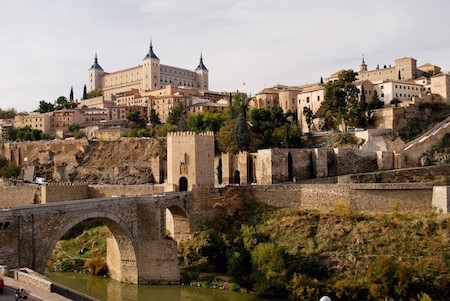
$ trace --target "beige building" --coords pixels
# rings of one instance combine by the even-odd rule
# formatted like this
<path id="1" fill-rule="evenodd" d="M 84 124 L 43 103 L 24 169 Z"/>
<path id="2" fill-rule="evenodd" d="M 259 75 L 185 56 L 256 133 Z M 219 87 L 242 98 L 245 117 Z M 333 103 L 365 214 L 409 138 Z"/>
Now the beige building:
<path id="1" fill-rule="evenodd" d="M 213 111 L 224 112 L 225 110 L 229 105 L 227 100 L 223 99 L 216 102 L 213 102 L 207 99 L 199 98 L 194 98 L 192 101 L 192 105 L 187 106 L 186 109 L 186 116 L 188 117 L 196 114 L 200 112 L 211 111 Z"/>
<path id="2" fill-rule="evenodd" d="M 386 80 L 378 84 L 373 85 L 373 89 L 377 91 L 380 100 L 386 104 L 390 104 L 391 101 L 396 98 L 402 101 L 407 100 L 411 100 L 412 97 L 417 96 L 423 93 L 425 88 L 421 85 L 414 82 L 415 81 L 395 80 Z M 367 99 L 368 101 L 371 99 Z"/>
<path id="3" fill-rule="evenodd" d="M 190 191 L 195 186 L 213 187 L 214 183 L 214 133 L 210 132 L 198 134 L 191 132 L 174 132 L 168 133 L 167 140 L 167 181 L 165 191 Z"/>
<path id="4" fill-rule="evenodd" d="M 450 101 L 450 74 L 446 73 L 440 73 L 436 75 L 435 75 L 430 78 L 431 92 L 440 96 L 443 100 Z"/>
<path id="5" fill-rule="evenodd" d="M 307 132 L 309 131 L 304 112 L 304 108 L 307 107 L 312 110 L 313 114 L 316 114 L 319 109 L 324 98 L 325 90 L 324 85 L 320 84 L 313 84 L 315 85 L 310 85 L 304 88 L 297 96 L 297 118 L 299 125 L 303 132 Z"/>
<path id="6" fill-rule="evenodd" d="M 425 72 L 417 68 L 417 61 L 410 57 L 401 58 L 396 60 L 393 67 L 387 67 L 385 64 L 381 69 L 378 64 L 375 70 L 368 70 L 368 66 L 366 65 L 363 57 L 362 63 L 358 74 L 358 79 L 362 80 L 367 79 L 374 83 L 383 81 L 384 80 L 413 80 L 421 75 Z"/>
<path id="7" fill-rule="evenodd" d="M 95 89 L 101 90 L 104 97 L 109 97 L 129 91 L 136 90 L 142 93 L 151 90 L 159 89 L 171 84 L 178 86 L 188 87 L 203 90 L 209 90 L 209 78 L 208 69 L 204 66 L 202 54 L 200 57 L 200 61 L 197 67 L 194 71 L 167 65 L 162 65 L 153 50 L 152 42 L 150 44 L 149 51 L 143 59 L 142 64 L 137 66 L 109 73 L 104 71 L 98 62 L 97 53 L 95 56 L 94 63 L 88 71 L 88 90 L 91 91 Z"/>
<path id="8" fill-rule="evenodd" d="M 37 129 L 43 131 L 41 132 L 50 133 L 54 133 L 52 130 L 52 123 L 51 125 L 52 119 L 52 113 L 44 113 L 44 114 L 33 112 L 28 115 L 24 116 L 23 117 L 23 125 L 21 126 L 28 126 L 33 129 Z"/>
<path id="9" fill-rule="evenodd" d="M 51 132 L 61 138 L 65 137 L 68 133 L 68 126 L 72 124 L 81 124 L 83 121 L 83 114 L 77 109 L 62 109 L 64 110 L 53 111 L 51 115 Z"/>

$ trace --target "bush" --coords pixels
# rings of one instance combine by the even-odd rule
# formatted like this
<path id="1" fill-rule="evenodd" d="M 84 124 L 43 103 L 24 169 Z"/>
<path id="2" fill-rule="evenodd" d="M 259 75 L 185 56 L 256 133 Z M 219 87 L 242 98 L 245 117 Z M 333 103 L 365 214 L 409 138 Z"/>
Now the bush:
<path id="1" fill-rule="evenodd" d="M 320 282 L 316 279 L 311 279 L 307 277 L 300 274 L 294 274 L 293 278 L 289 284 L 289 289 L 290 293 L 289 298 L 291 300 L 303 300 L 307 301 L 314 300 L 319 300 L 320 294 Z"/>
<path id="2" fill-rule="evenodd" d="M 107 270 L 107 268 L 105 259 L 101 258 L 93 258 L 88 260 L 87 259 L 86 264 L 85 264 L 91 274 L 96 275 L 102 275 L 106 274 Z"/>
<path id="3" fill-rule="evenodd" d="M 277 247 L 274 243 L 260 243 L 255 247 L 251 253 L 251 259 L 253 267 L 251 278 L 254 284 L 253 288 L 256 294 L 264 296 L 281 296 L 285 295 L 286 287 L 285 288 L 286 278 L 286 269 L 281 248 Z"/>

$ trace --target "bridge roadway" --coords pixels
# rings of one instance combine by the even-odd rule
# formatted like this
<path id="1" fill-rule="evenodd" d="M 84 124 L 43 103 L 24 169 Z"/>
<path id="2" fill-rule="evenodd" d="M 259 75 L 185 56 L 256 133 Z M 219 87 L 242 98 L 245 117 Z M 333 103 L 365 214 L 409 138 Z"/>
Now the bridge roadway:
<path id="1" fill-rule="evenodd" d="M 119 197 L 70 201 L 18 207 L 0 211 L 0 263 L 11 268 L 28 267 L 40 273 L 44 272 L 48 260 L 56 244 L 67 231 L 84 220 L 93 219 L 101 220 L 110 230 L 114 238 L 108 241 L 107 263 L 110 271 L 111 277 L 119 281 L 130 283 L 153 283 L 158 284 L 179 283 L 180 276 L 177 259 L 177 250 L 176 239 L 185 237 L 191 233 L 190 211 L 191 205 L 186 191 L 156 195 L 129 197 Z M 172 213 L 171 225 L 174 240 L 166 238 L 166 208 Z"/>

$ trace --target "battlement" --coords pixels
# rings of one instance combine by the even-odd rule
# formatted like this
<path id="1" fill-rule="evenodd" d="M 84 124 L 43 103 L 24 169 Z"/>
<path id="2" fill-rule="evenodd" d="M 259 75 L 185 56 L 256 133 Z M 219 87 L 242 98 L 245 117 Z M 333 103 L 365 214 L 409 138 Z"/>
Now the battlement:
<path id="1" fill-rule="evenodd" d="M 194 132 L 190 131 L 185 131 L 187 132 L 170 132 L 167 134 L 169 138 L 170 137 L 175 137 L 192 136 L 214 136 L 214 132 L 212 131 L 205 132 L 199 133 Z"/>
<path id="2" fill-rule="evenodd" d="M 51 182 L 42 184 L 48 187 L 62 187 L 60 186 L 67 187 L 76 187 L 74 186 L 81 187 L 87 187 L 88 185 L 87 183 L 83 182 Z"/>

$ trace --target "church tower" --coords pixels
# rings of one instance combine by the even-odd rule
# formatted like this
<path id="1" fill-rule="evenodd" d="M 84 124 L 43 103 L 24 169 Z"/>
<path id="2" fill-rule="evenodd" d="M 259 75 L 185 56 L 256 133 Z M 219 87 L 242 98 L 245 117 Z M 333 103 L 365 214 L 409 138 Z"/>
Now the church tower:
<path id="1" fill-rule="evenodd" d="M 142 87 L 142 91 L 148 90 L 159 89 L 160 87 L 160 60 L 153 51 L 152 41 L 150 41 L 149 51 L 143 60 L 143 74 Z"/>
<path id="2" fill-rule="evenodd" d="M 209 89 L 208 78 L 208 70 L 205 66 L 203 62 L 202 53 L 200 56 L 200 61 L 198 66 L 195 70 L 195 71 L 197 74 L 197 81 L 198 85 L 197 88 L 199 88 L 201 90 L 205 90 L 205 91 Z"/>
<path id="3" fill-rule="evenodd" d="M 367 65 L 365 64 L 364 55 L 362 57 L 362 64 L 360 66 L 360 72 L 366 72 L 367 70 Z"/>
<path id="4" fill-rule="evenodd" d="M 104 73 L 104 71 L 100 65 L 98 63 L 97 53 L 95 53 L 94 63 L 88 71 L 88 77 L 89 82 L 88 87 L 88 92 L 89 92 L 96 89 L 102 90 L 102 85 L 101 78 Z"/>

